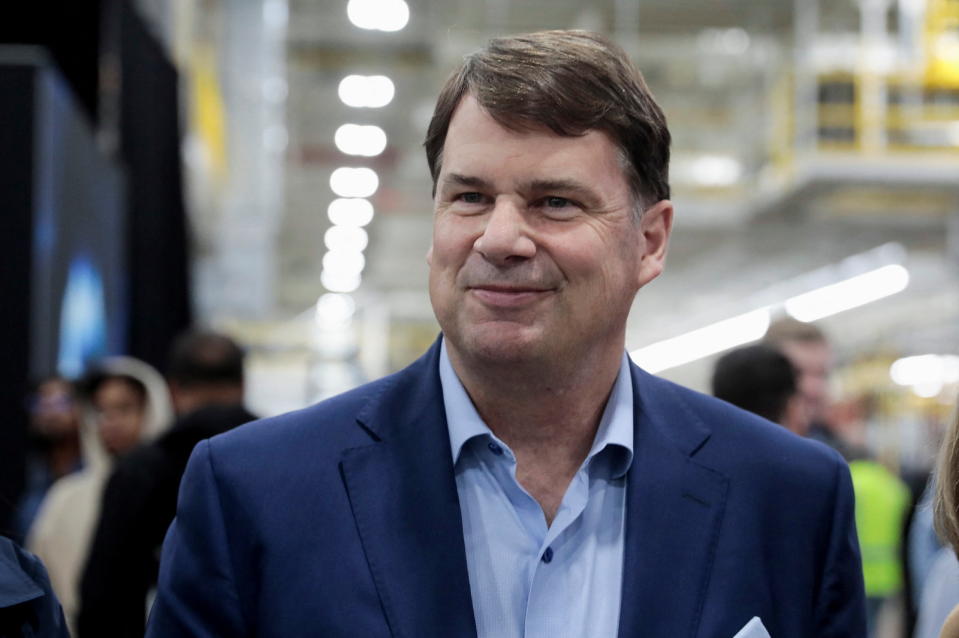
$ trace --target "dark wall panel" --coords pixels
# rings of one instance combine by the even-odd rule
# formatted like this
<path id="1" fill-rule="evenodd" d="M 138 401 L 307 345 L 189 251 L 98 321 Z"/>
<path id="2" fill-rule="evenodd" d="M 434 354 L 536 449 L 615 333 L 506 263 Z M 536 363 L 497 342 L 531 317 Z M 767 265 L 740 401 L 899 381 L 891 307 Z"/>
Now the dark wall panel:
<path id="1" fill-rule="evenodd" d="M 27 388 L 25 373 L 29 365 L 30 252 L 31 210 L 32 118 L 33 77 L 30 71 L 22 67 L 0 67 L 0 126 L 0 179 L 0 265 L 0 298 L 4 307 L 0 311 L 0 333 L 4 340 L 3 354 L 0 358 L 0 414 L 4 414 L 3 425 L 0 429 L 0 533 L 8 532 L 13 508 L 23 486 L 24 463 L 23 454 L 26 442 L 26 414 L 23 401 Z"/>
<path id="2" fill-rule="evenodd" d="M 188 237 L 181 177 L 178 78 L 176 70 L 155 38 L 128 3 L 120 3 L 121 31 L 120 153 L 128 175 L 128 199 L 130 211 L 129 244 L 131 319 L 129 341 L 130 353 L 163 369 L 172 338 L 191 324 L 190 281 L 188 269 Z"/>

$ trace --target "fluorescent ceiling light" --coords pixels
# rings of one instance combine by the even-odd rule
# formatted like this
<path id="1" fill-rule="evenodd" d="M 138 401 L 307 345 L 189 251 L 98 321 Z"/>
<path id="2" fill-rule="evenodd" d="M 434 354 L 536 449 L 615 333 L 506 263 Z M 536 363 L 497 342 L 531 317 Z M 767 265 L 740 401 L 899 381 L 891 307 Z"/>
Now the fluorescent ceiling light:
<path id="1" fill-rule="evenodd" d="M 330 186 L 334 193 L 341 197 L 352 198 L 364 198 L 373 195 L 379 186 L 378 175 L 370 168 L 357 168 L 341 167 L 333 171 L 330 178 Z"/>
<path id="2" fill-rule="evenodd" d="M 391 102 L 395 93 L 394 83 L 388 77 L 381 75 L 364 76 L 360 75 L 348 75 L 340 81 L 338 88 L 338 94 L 342 102 L 348 106 L 355 107 L 379 108 L 385 106 Z"/>
<path id="3" fill-rule="evenodd" d="M 348 323 L 352 318 L 355 312 L 356 307 L 355 302 L 350 295 L 337 293 L 326 293 L 319 297 L 316 305 L 315 318 L 316 323 L 324 327 L 332 327 L 341 326 Z"/>
<path id="4" fill-rule="evenodd" d="M 360 275 L 355 273 L 338 273 L 324 270 L 321 274 L 321 283 L 328 291 L 339 293 L 349 293 L 354 291 L 359 288 L 361 281 Z"/>
<path id="5" fill-rule="evenodd" d="M 388 32 L 394 32 L 403 29 L 409 21 L 409 8 L 406 2 L 402 0 L 394 0 L 389 2 L 384 2 L 382 6 L 382 11 L 379 22 L 379 29 Z"/>
<path id="6" fill-rule="evenodd" d="M 332 226 L 326 232 L 324 236 L 324 242 L 328 250 L 337 251 L 362 252 L 368 244 L 368 236 L 364 228 L 344 226 Z"/>
<path id="7" fill-rule="evenodd" d="M 860 306 L 899 292 L 907 287 L 909 280 L 908 270 L 902 265 L 892 264 L 865 273 L 788 299 L 785 303 L 786 312 L 794 318 L 804 322 L 810 322 Z"/>
<path id="8" fill-rule="evenodd" d="M 744 29 L 738 28 L 722 29 L 709 28 L 700 32 L 697 38 L 700 51 L 709 56 L 719 53 L 734 56 L 744 54 L 748 49 L 750 42 L 748 33 Z"/>
<path id="9" fill-rule="evenodd" d="M 654 373 L 694 361 L 731 348 L 758 340 L 764 336 L 770 324 L 770 312 L 768 308 L 763 308 L 712 324 L 679 336 L 655 343 L 633 351 L 630 355 L 637 364 L 650 373 Z"/>
<path id="10" fill-rule="evenodd" d="M 387 138 L 385 132 L 380 127 L 373 125 L 344 124 L 337 129 L 334 139 L 339 150 L 347 154 L 371 157 L 381 154 L 387 145 Z"/>
<path id="11" fill-rule="evenodd" d="M 358 274 L 362 272 L 365 266 L 365 258 L 362 252 L 350 250 L 330 250 L 324 256 L 322 260 L 323 270 L 338 273 L 347 273 Z"/>
<path id="12" fill-rule="evenodd" d="M 946 384 L 954 384 L 959 383 L 959 356 L 927 354 L 900 358 L 890 366 L 890 378 L 898 385 L 911 387 L 919 396 L 928 397 L 936 396 Z"/>
<path id="13" fill-rule="evenodd" d="M 690 166 L 691 175 L 696 182 L 704 186 L 715 187 L 729 186 L 738 182 L 742 175 L 742 165 L 735 157 L 716 155 L 704 155 L 693 160 Z"/>
<path id="14" fill-rule="evenodd" d="M 347 6 L 347 13 L 350 20 L 357 27 L 370 30 L 377 30 L 391 32 L 398 31 L 405 27 L 409 19 L 409 8 L 404 0 L 350 0 Z"/>
<path id="15" fill-rule="evenodd" d="M 330 221 L 333 225 L 360 227 L 365 226 L 371 222 L 374 216 L 374 209 L 372 205 L 368 200 L 360 198 L 340 198 L 332 201 L 328 207 L 327 213 Z"/>
<path id="16" fill-rule="evenodd" d="M 936 382 L 924 382 L 926 383 L 917 384 L 912 387 L 913 392 L 918 396 L 922 398 L 933 398 L 939 395 L 943 388 L 943 384 Z"/>

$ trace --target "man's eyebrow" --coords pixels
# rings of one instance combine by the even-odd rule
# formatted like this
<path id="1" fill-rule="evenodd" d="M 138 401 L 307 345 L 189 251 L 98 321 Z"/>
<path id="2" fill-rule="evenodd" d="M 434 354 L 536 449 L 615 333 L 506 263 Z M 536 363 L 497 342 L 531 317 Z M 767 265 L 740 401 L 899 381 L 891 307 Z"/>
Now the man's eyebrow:
<path id="1" fill-rule="evenodd" d="M 534 193 L 543 193 L 554 192 L 575 194 L 581 197 L 590 198 L 596 198 L 595 191 L 581 182 L 570 179 L 540 179 L 527 182 L 522 184 L 522 190 Z"/>
<path id="2" fill-rule="evenodd" d="M 457 186 L 475 188 L 483 190 L 489 189 L 491 185 L 488 181 L 478 177 L 453 173 L 446 175 L 442 181 L 442 186 L 446 187 L 451 186 Z"/>
<path id="3" fill-rule="evenodd" d="M 569 179 L 534 179 L 520 184 L 520 190 L 529 193 L 547 193 L 552 192 L 570 194 L 585 199 L 596 199 L 596 194 L 594 190 L 580 181 Z M 441 187 L 461 187 L 474 188 L 478 190 L 488 190 L 492 189 L 492 183 L 480 177 L 455 173 L 449 173 L 442 180 Z"/>

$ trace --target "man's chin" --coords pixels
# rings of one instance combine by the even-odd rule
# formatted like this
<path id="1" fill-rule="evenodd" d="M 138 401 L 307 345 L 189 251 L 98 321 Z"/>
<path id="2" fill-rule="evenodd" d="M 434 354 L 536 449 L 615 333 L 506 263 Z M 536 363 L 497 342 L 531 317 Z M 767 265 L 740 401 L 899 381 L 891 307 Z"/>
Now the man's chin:
<path id="1" fill-rule="evenodd" d="M 516 364 L 540 359 L 544 351 L 544 340 L 539 330 L 528 327 L 489 325 L 467 331 L 453 345 L 464 357 L 486 364 Z"/>

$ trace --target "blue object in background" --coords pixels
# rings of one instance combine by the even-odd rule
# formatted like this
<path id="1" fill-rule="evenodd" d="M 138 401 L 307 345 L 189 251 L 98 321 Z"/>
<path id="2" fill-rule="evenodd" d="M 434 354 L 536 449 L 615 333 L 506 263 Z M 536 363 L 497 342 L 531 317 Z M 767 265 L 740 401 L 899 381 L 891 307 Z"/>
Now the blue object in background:
<path id="1" fill-rule="evenodd" d="M 73 259 L 70 264 L 62 303 L 59 330 L 59 349 L 57 361 L 58 372 L 68 378 L 74 378 L 83 373 L 86 363 L 107 354 L 107 322 L 103 278 L 90 259 L 82 255 Z"/>

